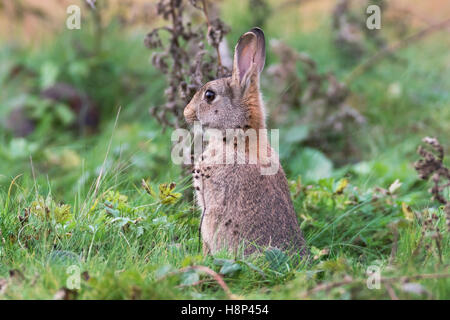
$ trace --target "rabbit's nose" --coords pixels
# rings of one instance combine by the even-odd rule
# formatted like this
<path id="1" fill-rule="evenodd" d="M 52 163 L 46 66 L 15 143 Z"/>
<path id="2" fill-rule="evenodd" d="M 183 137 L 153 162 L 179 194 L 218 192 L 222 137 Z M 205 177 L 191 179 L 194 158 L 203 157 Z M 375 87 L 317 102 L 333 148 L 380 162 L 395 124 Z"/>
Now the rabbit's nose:
<path id="1" fill-rule="evenodd" d="M 190 103 L 185 107 L 184 112 L 184 116 L 187 122 L 188 123 L 192 123 L 197 120 L 195 109 L 195 107 L 190 104 L 192 103 Z"/>

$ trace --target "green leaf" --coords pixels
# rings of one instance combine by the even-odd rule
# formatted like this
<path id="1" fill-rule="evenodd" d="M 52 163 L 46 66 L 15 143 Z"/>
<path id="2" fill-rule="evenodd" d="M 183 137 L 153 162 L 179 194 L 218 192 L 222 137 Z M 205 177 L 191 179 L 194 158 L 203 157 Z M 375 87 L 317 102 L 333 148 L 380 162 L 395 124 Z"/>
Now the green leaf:
<path id="1" fill-rule="evenodd" d="M 40 73 L 40 85 L 42 89 L 48 88 L 49 87 L 53 85 L 56 81 L 59 74 L 59 69 L 57 65 L 52 62 L 48 61 L 41 66 Z"/>
<path id="2" fill-rule="evenodd" d="M 139 236 L 143 235 L 144 231 L 144 228 L 141 226 L 140 226 L 136 228 L 137 232 L 136 230 L 137 236 L 137 237 L 141 237 Z"/>
<path id="3" fill-rule="evenodd" d="M 199 277 L 198 273 L 194 270 L 191 270 L 184 272 L 181 276 L 182 281 L 181 282 L 182 285 L 186 285 L 187 286 L 192 285 L 197 282 L 199 281 Z"/>
<path id="4" fill-rule="evenodd" d="M 305 148 L 288 161 L 288 167 L 294 175 L 301 175 L 305 181 L 317 181 L 321 179 L 330 177 L 332 173 L 333 165 L 331 161 L 321 152 L 317 150 L 310 148 Z"/>
<path id="5" fill-rule="evenodd" d="M 263 270 L 259 268 L 253 264 L 247 261 L 240 260 L 236 262 L 247 266 L 254 271 L 255 271 L 260 274 L 264 279 L 266 276 Z"/>
<path id="6" fill-rule="evenodd" d="M 242 270 L 242 268 L 240 264 L 233 261 L 226 261 L 223 265 L 219 272 L 224 275 L 233 276 L 233 275 L 241 270 Z"/>
<path id="7" fill-rule="evenodd" d="M 274 271 L 281 272 L 279 273 L 284 273 L 288 271 L 288 265 L 289 258 L 284 252 L 277 248 L 270 248 L 265 251 L 265 257 L 266 259 L 269 263 L 270 268 Z"/>
<path id="8" fill-rule="evenodd" d="M 159 185 L 159 198 L 161 203 L 164 204 L 174 204 L 181 197 L 181 193 L 177 193 L 173 192 L 176 186 L 177 185 L 173 182 L 169 184 L 165 183 Z"/>
<path id="9" fill-rule="evenodd" d="M 134 222 L 134 221 L 128 218 L 122 217 L 118 217 L 111 220 L 111 223 L 113 223 L 117 222 L 117 224 L 119 227 L 123 227 L 128 224 L 133 224 Z"/>
<path id="10" fill-rule="evenodd" d="M 68 71 L 72 77 L 79 79 L 85 79 L 89 74 L 90 69 L 88 63 L 85 61 L 75 61 L 71 63 L 70 64 L 68 70 Z"/>
<path id="11" fill-rule="evenodd" d="M 8 151 L 8 157 L 13 160 L 18 159 L 25 159 L 29 158 L 29 156 L 34 154 L 39 148 L 39 146 L 35 143 L 30 143 L 24 138 L 12 138 L 9 144 Z"/>
<path id="12" fill-rule="evenodd" d="M 225 259 L 215 258 L 213 262 L 214 265 L 222 266 L 227 263 L 233 263 L 234 261 L 229 259 Z"/>
<path id="13" fill-rule="evenodd" d="M 114 217 L 119 217 L 120 213 L 119 210 L 105 206 L 105 208 L 106 212 Z"/>
<path id="14" fill-rule="evenodd" d="M 74 122 L 75 118 L 75 115 L 73 111 L 66 105 L 62 103 L 59 103 L 54 106 L 55 115 L 57 116 L 58 120 L 62 122 L 63 125 L 69 125 Z"/>
<path id="15" fill-rule="evenodd" d="M 156 278 L 159 279 L 165 276 L 171 272 L 175 270 L 172 265 L 168 264 L 166 265 L 164 265 L 156 270 L 155 275 Z"/>

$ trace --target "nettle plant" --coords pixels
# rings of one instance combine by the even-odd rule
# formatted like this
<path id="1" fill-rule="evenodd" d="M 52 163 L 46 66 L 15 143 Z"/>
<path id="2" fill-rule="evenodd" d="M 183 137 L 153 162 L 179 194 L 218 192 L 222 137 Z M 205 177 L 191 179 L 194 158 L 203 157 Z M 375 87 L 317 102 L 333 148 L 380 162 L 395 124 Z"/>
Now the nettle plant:
<path id="1" fill-rule="evenodd" d="M 419 146 L 417 153 L 421 156 L 421 159 L 414 163 L 415 168 L 418 173 L 420 178 L 424 180 L 431 180 L 433 184 L 429 191 L 432 195 L 432 199 L 437 201 L 443 205 L 446 216 L 447 229 L 450 231 L 450 199 L 445 198 L 445 190 L 450 189 L 450 169 L 444 165 L 444 148 L 436 138 L 426 137 L 422 140 L 428 147 Z"/>

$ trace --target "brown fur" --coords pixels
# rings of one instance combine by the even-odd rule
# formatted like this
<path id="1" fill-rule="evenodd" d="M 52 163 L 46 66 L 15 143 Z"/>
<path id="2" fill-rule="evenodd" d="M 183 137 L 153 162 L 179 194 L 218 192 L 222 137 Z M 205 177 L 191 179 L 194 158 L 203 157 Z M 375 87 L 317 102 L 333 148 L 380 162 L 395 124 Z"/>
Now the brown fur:
<path id="1" fill-rule="evenodd" d="M 243 105 L 245 105 L 248 110 L 248 126 L 255 129 L 261 129 L 265 128 L 265 117 L 262 105 L 263 105 L 261 99 L 259 88 L 259 76 L 255 75 L 252 80 L 252 84 L 248 90 L 248 94 L 244 97 L 243 101 Z"/>
<path id="2" fill-rule="evenodd" d="M 203 216 L 201 231 L 205 253 L 215 253 L 225 248 L 236 253 L 241 247 L 245 255 L 254 252 L 261 247 L 274 247 L 302 255 L 306 254 L 307 250 L 292 203 L 286 177 L 280 164 L 277 174 L 271 175 L 262 175 L 260 169 L 265 165 L 258 155 L 256 164 L 214 164 L 213 159 L 225 154 L 219 151 L 229 142 L 213 140 L 209 143 L 201 157 L 196 161 L 193 173 L 193 183 L 196 190 L 198 203 L 202 210 Z M 230 78 L 219 79 L 205 84 L 196 94 L 183 111 L 187 122 L 199 121 L 204 127 L 224 130 L 240 128 L 245 130 L 249 128 L 260 129 L 265 128 L 265 115 L 259 88 L 259 74 L 264 66 L 265 54 L 264 35 L 261 30 L 255 28 L 243 35 L 236 46 L 233 74 Z M 213 101 L 206 101 L 204 96 L 207 90 L 215 91 L 216 97 Z M 266 135 L 258 135 L 258 142 L 267 141 Z M 249 149 L 245 148 L 245 157 L 249 158 Z M 275 153 L 268 145 L 268 154 Z M 275 157 L 277 165 L 279 160 Z M 233 157 L 238 157 L 237 152 Z"/>

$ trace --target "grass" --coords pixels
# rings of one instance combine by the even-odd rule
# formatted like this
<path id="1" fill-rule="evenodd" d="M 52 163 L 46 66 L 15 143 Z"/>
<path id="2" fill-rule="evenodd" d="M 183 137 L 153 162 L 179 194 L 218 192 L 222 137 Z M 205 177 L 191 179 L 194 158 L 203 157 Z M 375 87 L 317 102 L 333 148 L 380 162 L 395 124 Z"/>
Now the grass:
<path id="1" fill-rule="evenodd" d="M 43 76 L 42 65 L 49 62 L 58 69 L 56 81 L 69 81 L 95 98 L 104 117 L 98 135 L 80 136 L 46 112 L 36 131 L 26 138 L 15 138 L 1 128 L 0 140 L 0 299 L 52 299 L 58 291 L 80 280 L 80 288 L 71 297 L 82 299 L 220 299 L 231 297 L 210 275 L 188 267 L 205 266 L 220 274 L 234 297 L 248 299 L 331 299 L 450 298 L 450 281 L 448 277 L 449 237 L 442 207 L 430 200 L 427 183 L 419 180 L 411 164 L 419 157 L 414 153 L 423 135 L 438 136 L 449 154 L 448 128 L 450 121 L 449 78 L 444 76 L 448 66 L 447 42 L 437 35 L 397 53 L 405 65 L 387 59 L 351 84 L 352 98 L 368 121 L 366 127 L 355 131 L 355 142 L 362 151 L 361 161 L 341 167 L 330 167 L 324 179 L 316 179 L 307 172 L 322 170 L 318 161 L 302 158 L 306 164 L 300 167 L 288 156 L 281 158 L 290 182 L 295 209 L 312 253 L 310 261 L 295 266 L 282 252 L 270 252 L 258 257 L 236 257 L 224 252 L 214 257 L 201 255 L 198 230 L 200 213 L 193 202 L 191 183 L 170 160 L 170 132 L 162 133 L 158 124 L 148 116 L 148 106 L 163 102 L 164 78 L 151 67 L 142 44 L 143 34 L 137 33 L 126 37 L 112 25 L 103 45 L 107 48 L 100 59 L 87 55 L 82 59 L 70 49 L 74 42 L 82 40 L 90 34 L 60 35 L 50 45 L 34 50 L 4 46 L 0 54 L 7 67 L 20 63 L 39 75 L 37 79 L 24 76 L 8 81 L 6 67 L 0 69 L 1 103 L 6 107 L 21 103 L 20 96 L 36 96 Z M 323 71 L 334 70 L 342 78 L 352 69 L 345 64 L 340 64 L 324 23 L 317 32 L 283 35 L 281 26 L 269 22 L 272 37 L 281 37 L 298 49 L 312 53 Z M 382 279 L 380 289 L 368 289 L 366 283 L 369 266 L 379 267 Z M 425 220 L 433 216 L 431 226 L 439 228 L 442 237 L 437 243 L 436 232 L 429 227 L 422 238 Z M 252 22 L 241 19 L 233 30 L 233 39 Z M 387 93 L 393 84 L 401 88 L 401 94 L 395 97 Z M 394 192 L 386 192 L 397 178 L 403 184 Z M 143 178 L 153 190 L 149 193 L 141 185 Z M 8 108 L 1 108 L 2 116 L 6 116 Z M 286 147 L 281 140 L 281 155 Z M 302 145 L 287 146 L 300 150 Z M 168 185 L 172 182 L 176 183 L 174 190 Z M 405 285 L 406 280 L 417 285 Z"/>

